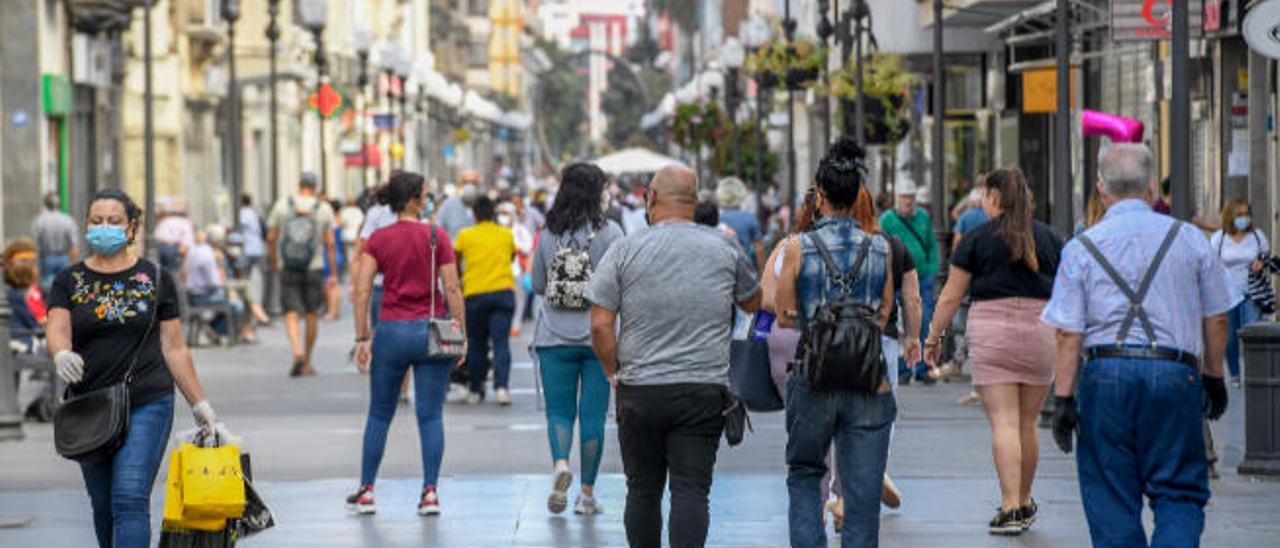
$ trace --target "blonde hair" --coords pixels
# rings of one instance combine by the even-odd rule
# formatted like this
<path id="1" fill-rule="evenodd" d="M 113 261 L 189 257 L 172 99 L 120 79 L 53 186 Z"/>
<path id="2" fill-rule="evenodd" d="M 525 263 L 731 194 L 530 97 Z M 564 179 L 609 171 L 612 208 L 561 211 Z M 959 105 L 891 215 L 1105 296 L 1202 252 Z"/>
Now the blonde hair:
<path id="1" fill-rule="evenodd" d="M 1233 220 L 1236 216 L 1236 211 L 1238 207 L 1243 206 L 1252 214 L 1252 210 L 1251 205 L 1247 202 L 1238 198 L 1233 198 L 1226 201 L 1223 206 L 1220 213 L 1220 221 L 1222 228 L 1226 234 L 1233 235 L 1242 232 L 1235 227 Z"/>

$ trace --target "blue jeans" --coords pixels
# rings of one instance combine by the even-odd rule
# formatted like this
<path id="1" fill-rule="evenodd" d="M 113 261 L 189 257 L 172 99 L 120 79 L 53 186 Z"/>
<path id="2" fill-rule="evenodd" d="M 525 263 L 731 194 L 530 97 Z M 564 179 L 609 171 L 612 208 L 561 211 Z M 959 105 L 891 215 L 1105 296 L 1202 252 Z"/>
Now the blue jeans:
<path id="1" fill-rule="evenodd" d="M 1240 379 L 1240 343 L 1238 335 L 1239 329 L 1248 324 L 1259 321 L 1261 317 L 1261 309 L 1251 299 L 1247 297 L 1228 312 L 1229 329 L 1226 352 L 1227 365 L 1230 376 L 1235 379 Z"/>
<path id="2" fill-rule="evenodd" d="M 51 254 L 40 257 L 39 262 L 41 276 L 39 284 L 43 287 L 48 287 L 59 274 L 70 265 L 69 256 L 65 254 L 55 255 Z"/>
<path id="3" fill-rule="evenodd" d="M 188 297 L 192 305 L 197 306 L 219 305 L 228 303 L 228 297 L 226 288 L 215 288 L 207 292 L 199 293 L 190 293 Z M 227 336 L 229 332 L 229 323 L 226 314 L 218 313 L 210 323 L 210 327 L 220 336 Z M 239 323 L 239 319 L 244 317 L 244 306 L 242 301 L 231 301 L 232 318 L 229 319 L 233 323 Z"/>
<path id="4" fill-rule="evenodd" d="M 571 449 L 575 418 L 579 423 L 581 480 L 583 485 L 594 485 L 601 462 L 604 430 L 611 389 L 602 367 L 590 346 L 567 346 L 538 347 L 539 368 L 543 386 L 548 426 L 548 437 L 553 460 L 568 460 Z"/>
<path id="5" fill-rule="evenodd" d="M 514 291 L 509 290 L 473 295 L 465 298 L 466 326 L 468 350 L 466 359 L 471 393 L 483 394 L 485 381 L 488 375 L 489 363 L 487 359 L 490 343 L 493 351 L 494 383 L 495 389 L 508 387 L 511 361 L 509 346 L 509 337 L 515 305 Z"/>
<path id="6" fill-rule="evenodd" d="M 877 394 L 842 390 L 818 391 L 811 389 L 802 375 L 793 373 L 788 380 L 786 408 L 789 512 L 790 541 L 793 548 L 826 548 L 827 540 L 822 522 L 823 508 L 820 483 L 828 468 L 824 461 L 834 440 L 840 477 L 840 491 L 843 497 L 845 523 L 841 536 L 841 547 L 877 547 L 880 522 L 881 487 L 887 462 L 891 427 L 897 412 L 896 401 L 892 392 Z"/>
<path id="7" fill-rule="evenodd" d="M 443 407 L 450 365 L 449 360 L 428 360 L 427 355 L 427 319 L 400 321 L 383 321 L 378 324 L 372 343 L 372 365 L 370 379 L 370 402 L 364 437 L 362 457 L 361 485 L 373 485 L 384 453 L 388 430 L 395 413 L 402 384 L 408 369 L 412 366 L 414 374 L 415 404 L 423 466 L 423 486 L 437 484 L 444 447 Z"/>
<path id="8" fill-rule="evenodd" d="M 94 462 L 81 464 L 82 475 L 91 501 L 95 531 L 99 546 L 105 548 L 147 548 L 151 540 L 150 497 L 156 476 L 163 458 L 173 420 L 174 395 L 168 395 L 158 400 L 133 408 L 130 413 L 128 430 L 124 444 L 113 456 Z"/>
<path id="9" fill-rule="evenodd" d="M 934 276 L 920 276 L 919 282 L 922 306 L 920 337 L 922 348 L 924 341 L 927 337 L 936 301 L 936 297 L 934 292 L 935 280 Z M 926 364 L 922 361 L 915 364 L 906 364 L 904 358 L 898 357 L 899 376 L 904 376 L 909 378 L 913 376 L 917 379 L 923 379 L 927 377 L 928 369 Z"/>
<path id="10" fill-rule="evenodd" d="M 1077 463 L 1083 504 L 1094 547 L 1197 547 L 1204 527 L 1204 507 L 1210 497 L 1205 443 L 1202 429 L 1204 392 L 1198 372 L 1181 363 L 1160 360 L 1113 358 L 1090 360 L 1081 374 L 1077 396 L 1080 420 Z M 1148 545 L 1141 518 L 1144 494 L 1155 516 L 1155 528 Z"/>

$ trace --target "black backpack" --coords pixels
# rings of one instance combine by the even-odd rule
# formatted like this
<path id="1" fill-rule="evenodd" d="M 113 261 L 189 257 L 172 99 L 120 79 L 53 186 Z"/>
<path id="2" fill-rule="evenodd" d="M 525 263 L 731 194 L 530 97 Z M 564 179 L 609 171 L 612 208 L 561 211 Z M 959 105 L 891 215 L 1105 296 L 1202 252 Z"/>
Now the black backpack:
<path id="1" fill-rule="evenodd" d="M 851 294 L 870 248 L 871 238 L 867 237 L 859 247 L 857 256 L 851 271 L 841 272 L 821 238 L 808 236 L 821 255 L 828 275 L 839 291 L 838 295 L 821 303 L 803 331 L 798 351 L 798 362 L 801 372 L 813 390 L 851 390 L 872 393 L 878 389 L 886 368 L 881 349 L 881 332 L 875 308 L 853 298 Z"/>

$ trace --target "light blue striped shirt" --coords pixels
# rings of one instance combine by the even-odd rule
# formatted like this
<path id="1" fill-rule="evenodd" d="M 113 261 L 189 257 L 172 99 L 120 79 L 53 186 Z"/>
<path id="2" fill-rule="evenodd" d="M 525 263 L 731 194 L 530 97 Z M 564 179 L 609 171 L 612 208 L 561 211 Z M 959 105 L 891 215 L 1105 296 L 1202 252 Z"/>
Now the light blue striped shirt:
<path id="1" fill-rule="evenodd" d="M 1203 318 L 1225 313 L 1241 300 L 1242 296 L 1231 284 L 1227 273 L 1202 234 L 1192 225 L 1184 224 L 1160 267 L 1142 304 L 1157 334 L 1155 344 L 1201 355 L 1203 348 Z M 1078 240 L 1074 239 L 1064 247 L 1051 298 L 1042 314 L 1042 320 L 1064 331 L 1085 334 L 1085 347 L 1116 344 L 1120 326 L 1129 310 L 1129 300 Z M 1110 207 L 1101 222 L 1085 232 L 1135 292 L 1174 219 L 1155 212 L 1143 201 L 1132 199 L 1118 202 Z M 1123 344 L 1150 344 L 1140 322 L 1135 320 Z"/>

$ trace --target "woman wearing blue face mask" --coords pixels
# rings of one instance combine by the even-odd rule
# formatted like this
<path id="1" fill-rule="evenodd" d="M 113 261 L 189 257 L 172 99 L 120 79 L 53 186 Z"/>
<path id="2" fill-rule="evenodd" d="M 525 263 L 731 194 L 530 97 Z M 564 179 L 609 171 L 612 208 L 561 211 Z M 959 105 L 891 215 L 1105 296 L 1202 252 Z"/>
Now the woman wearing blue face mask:
<path id="1" fill-rule="evenodd" d="M 1240 348 L 1238 333 L 1240 328 L 1261 318 L 1262 311 L 1258 304 L 1247 297 L 1250 273 L 1261 272 L 1263 265 L 1259 258 L 1268 256 L 1270 252 L 1267 236 L 1253 225 L 1251 207 L 1246 201 L 1233 199 L 1226 202 L 1221 212 L 1221 224 L 1223 228 L 1212 235 L 1210 241 L 1212 247 L 1226 267 L 1233 285 L 1245 298 L 1228 312 L 1229 327 L 1228 342 L 1226 353 L 1228 369 L 1233 387 L 1240 387 Z"/>
<path id="2" fill-rule="evenodd" d="M 122 446 L 107 458 L 81 463 L 81 470 L 91 502 L 98 545 L 117 548 L 144 548 L 150 543 L 150 495 L 172 425 L 175 383 L 191 407 L 196 423 L 209 434 L 217 431 L 223 440 L 232 437 L 218 422 L 196 372 L 180 325 L 179 310 L 173 277 L 128 249 L 140 230 L 141 209 L 121 190 L 106 188 L 95 195 L 88 210 L 86 240 L 91 253 L 85 260 L 66 269 L 54 280 L 50 294 L 47 330 L 48 352 L 54 356 L 57 374 L 68 384 L 71 397 L 120 383 L 128 377 L 130 411 L 127 436 Z"/>

